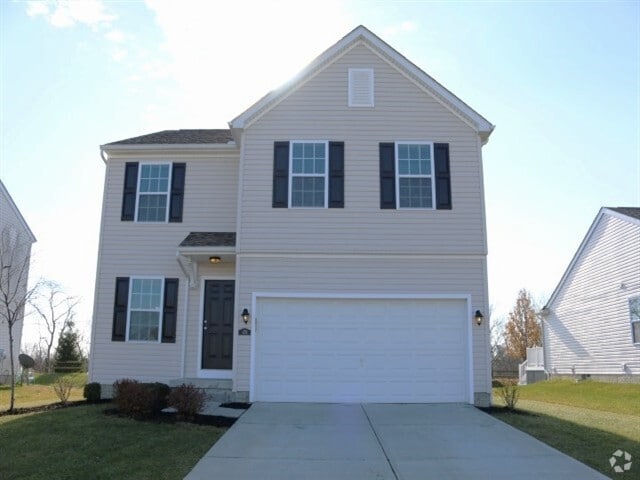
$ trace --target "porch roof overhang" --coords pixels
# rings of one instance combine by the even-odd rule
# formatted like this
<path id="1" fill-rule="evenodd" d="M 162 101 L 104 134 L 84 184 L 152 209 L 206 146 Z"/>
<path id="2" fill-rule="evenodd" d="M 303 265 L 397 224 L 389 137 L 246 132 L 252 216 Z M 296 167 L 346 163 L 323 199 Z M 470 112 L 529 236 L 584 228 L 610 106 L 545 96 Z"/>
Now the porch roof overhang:
<path id="1" fill-rule="evenodd" d="M 236 236 L 235 232 L 191 232 L 180 244 L 177 249 L 176 258 L 182 270 L 189 281 L 190 286 L 194 288 L 197 284 L 198 272 L 198 265 L 201 263 L 209 262 L 211 257 L 219 257 L 219 263 L 234 263 L 236 255 Z"/>

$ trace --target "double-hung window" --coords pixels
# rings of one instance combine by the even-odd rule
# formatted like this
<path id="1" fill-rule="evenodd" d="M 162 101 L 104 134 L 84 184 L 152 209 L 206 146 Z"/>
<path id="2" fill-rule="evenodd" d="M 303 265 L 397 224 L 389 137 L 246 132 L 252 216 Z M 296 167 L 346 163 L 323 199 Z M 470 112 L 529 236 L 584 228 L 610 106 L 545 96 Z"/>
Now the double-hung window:
<path id="1" fill-rule="evenodd" d="M 291 145 L 290 174 L 290 207 L 326 208 L 328 196 L 327 180 L 328 164 L 328 142 L 314 142 L 292 141 Z"/>
<path id="2" fill-rule="evenodd" d="M 130 285 L 127 337 L 128 341 L 159 341 L 159 334 L 161 326 L 163 291 L 163 279 L 159 278 L 131 278 Z"/>
<path id="3" fill-rule="evenodd" d="M 633 343 L 640 343 L 640 296 L 629 299 L 629 308 Z"/>
<path id="4" fill-rule="evenodd" d="M 397 205 L 401 208 L 413 208 L 432 209 L 434 206 L 433 143 L 397 142 L 396 147 L 397 174 L 396 179 Z"/>
<path id="5" fill-rule="evenodd" d="M 169 200 L 171 166 L 170 164 L 140 164 L 137 211 L 137 222 L 167 222 Z"/>

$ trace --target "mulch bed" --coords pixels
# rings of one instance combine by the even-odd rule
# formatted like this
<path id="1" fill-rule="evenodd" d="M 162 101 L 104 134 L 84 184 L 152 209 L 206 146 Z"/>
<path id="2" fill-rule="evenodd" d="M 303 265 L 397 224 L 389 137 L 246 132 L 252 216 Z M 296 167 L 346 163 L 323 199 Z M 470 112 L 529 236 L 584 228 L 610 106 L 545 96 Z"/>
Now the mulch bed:
<path id="1" fill-rule="evenodd" d="M 17 415 L 21 415 L 26 414 L 43 412 L 67 408 L 79 406 L 86 405 L 88 404 L 86 400 L 79 400 L 77 401 L 71 401 L 64 404 L 59 402 L 59 403 L 50 404 L 31 407 L 16 408 L 12 411 L 5 410 L 0 412 L 0 416 Z M 102 400 L 98 403 L 108 403 L 110 400 Z"/>
<path id="2" fill-rule="evenodd" d="M 489 407 L 475 407 L 490 415 L 499 414 L 512 414 L 526 416 L 531 416 L 535 417 L 538 416 L 537 414 L 527 411 L 516 409 L 511 410 L 506 407 L 502 406 L 493 406 Z"/>
<path id="3" fill-rule="evenodd" d="M 233 418 L 198 414 L 191 418 L 181 418 L 175 413 L 161 412 L 157 414 L 142 416 L 138 416 L 132 417 L 127 415 L 121 414 L 117 408 L 109 408 L 104 410 L 104 414 L 107 415 L 117 416 L 123 418 L 133 418 L 134 420 L 150 422 L 174 424 L 179 423 L 189 423 L 199 425 L 227 428 L 233 425 L 238 418 Z M 230 408 L 234 407 L 226 407 Z"/>

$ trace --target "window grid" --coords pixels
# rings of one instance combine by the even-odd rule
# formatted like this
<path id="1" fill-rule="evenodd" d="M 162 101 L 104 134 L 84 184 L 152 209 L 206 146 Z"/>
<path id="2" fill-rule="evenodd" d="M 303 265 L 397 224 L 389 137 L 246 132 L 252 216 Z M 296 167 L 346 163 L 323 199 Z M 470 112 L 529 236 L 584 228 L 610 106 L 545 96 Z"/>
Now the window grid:
<path id="1" fill-rule="evenodd" d="M 140 168 L 138 188 L 138 192 L 137 213 L 136 217 L 138 222 L 166 222 L 168 213 L 168 203 L 171 175 L 171 164 L 141 164 Z"/>
<path id="2" fill-rule="evenodd" d="M 640 343 L 640 296 L 636 297 L 629 298 L 629 307 L 631 326 L 632 339 L 633 343 Z"/>
<path id="3" fill-rule="evenodd" d="M 131 282 L 129 298 L 129 309 L 127 333 L 127 340 L 132 341 L 144 341 L 157 342 L 160 338 L 160 326 L 164 281 L 160 278 L 131 278 Z"/>
<path id="4" fill-rule="evenodd" d="M 396 142 L 396 187 L 398 208 L 433 209 L 434 202 L 433 143 L 423 142 Z"/>
<path id="5" fill-rule="evenodd" d="M 291 143 L 290 166 L 290 207 L 315 208 L 326 208 L 327 203 L 328 141 L 296 141 Z"/>

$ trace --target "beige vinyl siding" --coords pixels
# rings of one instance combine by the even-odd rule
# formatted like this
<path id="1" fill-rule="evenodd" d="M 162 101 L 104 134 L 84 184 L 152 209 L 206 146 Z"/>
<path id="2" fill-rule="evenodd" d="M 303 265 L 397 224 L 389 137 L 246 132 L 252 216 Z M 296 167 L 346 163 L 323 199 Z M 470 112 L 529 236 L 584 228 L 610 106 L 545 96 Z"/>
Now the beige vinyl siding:
<path id="1" fill-rule="evenodd" d="M 378 253 L 382 252 L 460 254 L 486 254 L 484 237 L 485 225 L 482 197 L 481 161 L 477 134 L 459 118 L 365 46 L 360 44 L 320 72 L 245 130 L 243 142 L 243 188 L 238 247 L 240 252 L 307 252 Z M 345 141 L 345 209 L 272 209 L 273 141 L 316 140 Z M 403 140 L 442 142 L 450 144 L 451 181 L 453 210 L 380 210 L 379 143 Z M 375 108 L 348 108 L 348 68 L 373 68 L 375 72 Z"/>
<path id="2" fill-rule="evenodd" d="M 604 213 L 599 221 L 581 254 L 550 307 L 551 312 L 545 324 L 546 367 L 550 373 L 571 374 L 574 366 L 576 374 L 624 374 L 623 363 L 628 365 L 627 373 L 640 374 L 640 345 L 632 343 L 628 298 L 640 295 L 640 225 Z"/>
<path id="3" fill-rule="evenodd" d="M 252 294 L 256 292 L 346 294 L 368 293 L 393 294 L 458 294 L 471 295 L 471 309 L 488 312 L 488 302 L 485 296 L 486 261 L 482 256 L 430 258 L 388 258 L 359 258 L 328 256 L 323 258 L 274 256 L 267 257 L 239 256 L 237 261 L 238 285 L 237 309 L 252 308 Z M 487 334 L 489 322 L 485 322 L 481 327 L 473 326 L 473 339 L 474 384 L 476 392 L 490 392 L 490 369 Z M 250 337 L 237 337 L 235 352 L 236 366 L 234 388 L 240 391 L 249 391 L 250 361 Z"/>
<path id="4" fill-rule="evenodd" d="M 138 157 L 116 156 L 109 159 L 106 175 L 102 226 L 94 311 L 91 380 L 109 384 L 119 378 L 127 377 L 143 380 L 169 380 L 181 377 L 184 308 L 186 279 L 176 260 L 178 245 L 191 231 L 235 231 L 237 198 L 237 153 L 190 156 L 150 156 Z M 176 343 L 140 343 L 111 341 L 115 288 L 115 279 L 120 276 L 154 276 L 180 279 Z M 125 165 L 126 161 L 165 162 L 185 162 L 186 170 L 183 222 L 150 224 L 120 220 Z M 193 289 L 189 293 L 190 301 L 197 295 Z"/>

